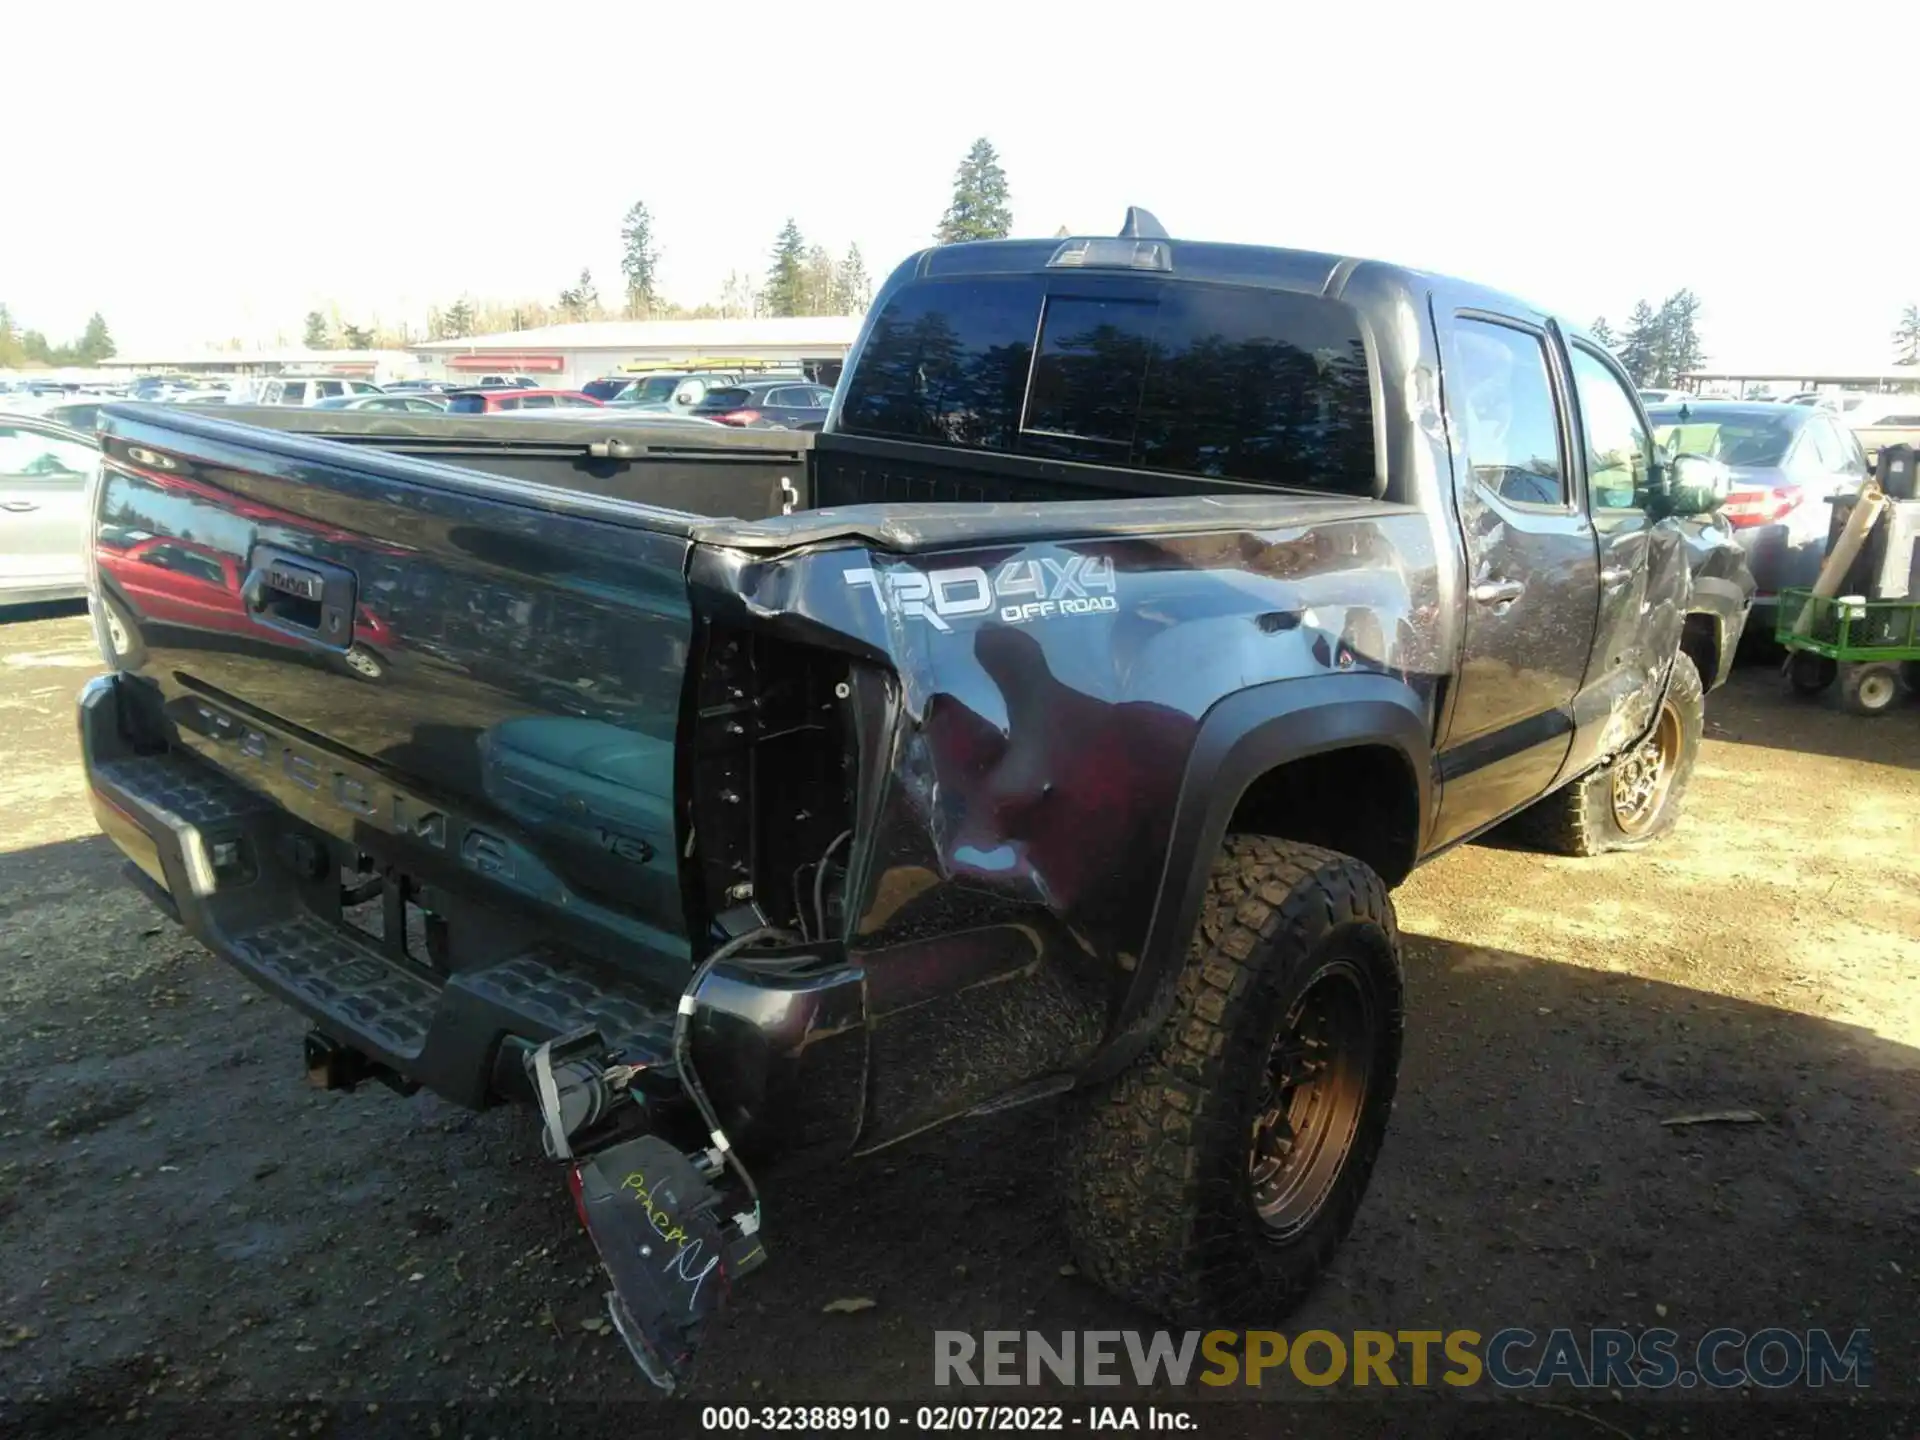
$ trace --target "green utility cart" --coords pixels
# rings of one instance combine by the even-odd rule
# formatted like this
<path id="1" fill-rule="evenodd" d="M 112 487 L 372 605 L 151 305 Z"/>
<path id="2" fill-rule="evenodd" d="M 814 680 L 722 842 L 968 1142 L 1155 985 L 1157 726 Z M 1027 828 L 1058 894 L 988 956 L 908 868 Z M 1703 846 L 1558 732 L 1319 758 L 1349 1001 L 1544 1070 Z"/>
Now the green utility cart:
<path id="1" fill-rule="evenodd" d="M 1804 695 L 1819 694 L 1839 679 L 1843 706 L 1854 713 L 1869 716 L 1884 715 L 1898 703 L 1903 689 L 1920 690 L 1920 599 L 1877 600 L 1857 596 L 1821 597 L 1804 588 L 1782 590 L 1777 611 L 1777 640 L 1789 651 L 1786 668 L 1793 690 Z"/>

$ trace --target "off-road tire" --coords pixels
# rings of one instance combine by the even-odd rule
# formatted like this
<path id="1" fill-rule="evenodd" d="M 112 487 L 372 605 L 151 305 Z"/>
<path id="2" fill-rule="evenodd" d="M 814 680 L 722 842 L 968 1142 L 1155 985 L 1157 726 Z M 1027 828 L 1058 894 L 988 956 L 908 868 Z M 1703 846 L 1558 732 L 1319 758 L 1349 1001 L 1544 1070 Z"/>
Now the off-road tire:
<path id="1" fill-rule="evenodd" d="M 1839 667 L 1834 660 L 1814 652 L 1801 650 L 1791 653 L 1786 666 L 1789 683 L 1795 693 L 1809 697 L 1818 695 L 1831 686 L 1837 678 Z"/>
<path id="2" fill-rule="evenodd" d="M 1404 1028 L 1404 979 L 1393 907 L 1381 878 L 1356 859 L 1309 845 L 1235 834 L 1215 863 L 1198 928 L 1177 983 L 1172 1013 L 1146 1053 L 1122 1074 L 1081 1096 L 1066 1149 L 1067 1220 L 1077 1265 L 1106 1289 L 1178 1324 L 1197 1325 L 1274 1320 L 1307 1292 L 1352 1224 L 1383 1140 L 1395 1090 Z M 1312 985 L 1331 973 L 1370 1003 L 1373 1023 L 1363 1058 L 1366 1088 L 1344 1157 L 1317 1210 L 1287 1237 L 1267 1227 L 1255 1207 L 1249 1148 L 1275 1034 Z"/>
<path id="3" fill-rule="evenodd" d="M 1850 663 L 1840 666 L 1840 704 L 1850 713 L 1871 719 L 1889 714 L 1898 705 L 1902 692 L 1897 665 L 1889 663 Z"/>
<path id="4" fill-rule="evenodd" d="M 1695 764 L 1704 725 L 1704 690 L 1694 662 L 1683 653 L 1676 655 L 1663 707 L 1672 706 L 1679 729 L 1679 749 L 1657 811 L 1646 824 L 1631 830 L 1623 828 L 1614 806 L 1614 784 L 1618 768 L 1629 759 L 1625 754 L 1547 796 L 1509 822 L 1510 832 L 1534 848 L 1571 856 L 1587 856 L 1642 847 L 1665 836 L 1676 825 Z"/>

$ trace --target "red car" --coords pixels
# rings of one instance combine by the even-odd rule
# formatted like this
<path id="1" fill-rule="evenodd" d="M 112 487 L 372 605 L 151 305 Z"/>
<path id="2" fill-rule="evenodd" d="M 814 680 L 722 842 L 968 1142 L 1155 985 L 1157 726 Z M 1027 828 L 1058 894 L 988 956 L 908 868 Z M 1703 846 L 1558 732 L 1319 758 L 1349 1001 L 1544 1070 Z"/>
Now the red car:
<path id="1" fill-rule="evenodd" d="M 473 414 L 581 408 L 602 408 L 602 402 L 580 391 L 553 389 L 511 389 L 490 388 L 454 392 L 450 397 L 446 414 Z"/>
<path id="2" fill-rule="evenodd" d="M 127 654 L 133 642 L 134 628 L 115 611 L 124 602 L 141 618 L 194 629 L 242 634 L 292 644 L 270 627 L 259 625 L 242 597 L 243 576 L 240 562 L 228 553 L 200 543 L 168 537 L 145 536 L 117 543 L 104 532 L 95 552 L 102 572 L 113 582 L 107 593 L 108 630 L 116 654 Z M 360 678 L 376 681 L 384 676 L 394 639 L 392 630 L 376 612 L 364 604 L 357 607 L 354 643 L 340 658 Z"/>

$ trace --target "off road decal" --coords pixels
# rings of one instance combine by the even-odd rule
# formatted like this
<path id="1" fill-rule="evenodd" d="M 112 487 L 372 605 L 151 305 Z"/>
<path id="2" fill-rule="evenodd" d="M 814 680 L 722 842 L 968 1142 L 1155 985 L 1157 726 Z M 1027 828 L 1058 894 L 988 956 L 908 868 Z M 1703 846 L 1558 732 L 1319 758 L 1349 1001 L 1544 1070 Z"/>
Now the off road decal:
<path id="1" fill-rule="evenodd" d="M 990 614 L 1007 624 L 1024 624 L 1067 616 L 1117 611 L 1115 570 L 1110 558 L 1070 555 L 1060 558 L 1007 560 L 992 577 L 982 566 L 963 566 L 926 571 L 856 568 L 845 571 L 846 584 L 868 587 L 883 611 L 922 621 L 943 632 L 951 631 L 951 619 Z"/>

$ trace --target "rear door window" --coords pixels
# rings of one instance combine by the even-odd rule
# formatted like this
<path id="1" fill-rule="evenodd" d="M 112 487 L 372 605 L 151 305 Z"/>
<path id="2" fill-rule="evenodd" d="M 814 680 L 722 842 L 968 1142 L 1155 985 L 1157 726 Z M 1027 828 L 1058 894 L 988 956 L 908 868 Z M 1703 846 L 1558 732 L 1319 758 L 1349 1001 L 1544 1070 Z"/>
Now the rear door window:
<path id="1" fill-rule="evenodd" d="M 447 408 L 449 413 L 462 414 L 482 413 L 486 408 L 485 397 L 478 395 L 454 395 L 450 400 Z"/>
<path id="2" fill-rule="evenodd" d="M 1370 371 L 1356 317 L 1342 301 L 1283 291 L 1089 275 L 1057 278 L 1019 277 L 926 282 L 900 290 L 883 311 L 849 381 L 841 420 L 844 429 L 959 446 L 1289 487 L 1368 495 L 1376 490 Z"/>

